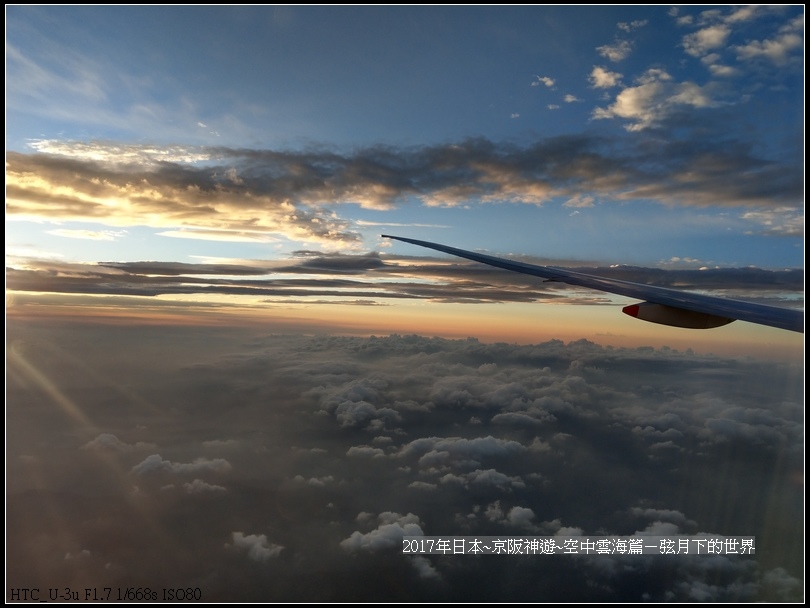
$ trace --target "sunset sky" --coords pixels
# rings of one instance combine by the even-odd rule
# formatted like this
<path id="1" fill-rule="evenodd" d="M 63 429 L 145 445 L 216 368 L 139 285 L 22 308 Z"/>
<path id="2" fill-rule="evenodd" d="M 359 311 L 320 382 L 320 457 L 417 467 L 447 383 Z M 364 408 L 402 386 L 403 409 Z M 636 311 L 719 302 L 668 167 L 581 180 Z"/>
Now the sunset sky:
<path id="1" fill-rule="evenodd" d="M 640 322 L 620 314 L 626 298 L 550 284 L 379 238 L 388 233 L 542 264 L 796 308 L 804 308 L 804 6 L 650 7 L 108 7 L 10 6 L 6 8 L 6 236 L 7 424 L 18 424 L 7 451 L 8 506 L 16 520 L 6 551 L 26 547 L 11 574 L 28 586 L 150 583 L 158 572 L 133 558 L 132 542 L 157 564 L 166 547 L 189 541 L 177 580 L 214 589 L 219 599 L 387 599 L 382 581 L 358 593 L 359 572 L 378 563 L 345 539 L 374 540 L 415 523 L 427 534 L 517 530 L 554 533 L 561 529 L 636 531 L 660 523 L 688 531 L 747 535 L 746 526 L 782 540 L 801 523 L 772 525 L 795 515 L 803 429 L 803 334 L 740 323 L 702 332 Z M 675 567 L 671 587 L 601 580 L 582 599 L 793 599 L 802 574 L 793 547 L 767 562 L 733 563 L 731 582 L 719 583 L 700 565 Z M 547 494 L 567 469 L 575 482 L 594 483 L 596 466 L 629 438 L 639 443 L 605 468 L 605 478 L 616 479 L 609 518 L 579 507 L 570 486 L 552 501 Z M 742 492 L 749 462 L 760 462 L 752 476 L 773 499 L 731 519 L 699 501 L 723 466 L 700 468 L 708 461 L 727 465 L 729 493 Z M 423 560 L 407 565 L 407 574 L 437 586 L 390 598 L 454 598 L 450 582 L 477 578 L 456 564 Z M 211 537 L 195 550 L 229 573 L 243 558 L 256 566 L 232 579 L 199 570 L 190 538 L 210 524 Z M 641 477 L 682 483 L 683 494 L 626 482 L 631 462 L 643 463 Z M 283 563 L 287 582 L 257 584 L 269 562 Z M 386 555 L 380 581 L 399 577 L 403 556 Z M 291 508 L 301 510 L 285 540 L 272 538 Z M 318 535 L 335 541 L 323 557 L 306 553 Z M 449 497 L 431 522 L 431 493 L 444 487 Z M 306 596 L 314 571 L 328 573 L 323 591 Z M 363 482 L 363 470 L 377 483 L 393 484 L 376 497 Z M 212 524 L 227 502 L 232 518 Z M 550 579 L 542 587 L 553 598 L 560 591 Z M 614 429 L 609 437 L 593 438 L 602 425 Z M 275 503 L 263 511 L 249 497 Z M 188 528 L 166 531 L 185 516 Z M 137 512 L 133 531 L 119 530 Z M 660 567 L 639 562 L 636 574 Z M 507 564 L 496 569 L 507 588 Z M 115 507 L 91 506 L 101 496 Z"/>

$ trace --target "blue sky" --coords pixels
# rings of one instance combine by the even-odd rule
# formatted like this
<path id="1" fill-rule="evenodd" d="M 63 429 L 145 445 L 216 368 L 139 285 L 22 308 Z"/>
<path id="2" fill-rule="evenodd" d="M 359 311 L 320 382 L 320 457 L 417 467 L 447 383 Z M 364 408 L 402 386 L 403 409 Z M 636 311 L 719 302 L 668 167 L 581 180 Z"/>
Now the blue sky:
<path id="1" fill-rule="evenodd" d="M 362 256 L 375 252 L 411 260 L 426 253 L 379 239 L 384 232 L 564 265 L 601 266 L 620 264 L 679 270 L 749 267 L 778 271 L 803 267 L 803 7 L 715 7 L 27 7 L 7 8 L 7 255 L 13 268 L 29 260 L 80 263 L 114 262 L 235 263 L 300 259 L 300 252 Z"/>

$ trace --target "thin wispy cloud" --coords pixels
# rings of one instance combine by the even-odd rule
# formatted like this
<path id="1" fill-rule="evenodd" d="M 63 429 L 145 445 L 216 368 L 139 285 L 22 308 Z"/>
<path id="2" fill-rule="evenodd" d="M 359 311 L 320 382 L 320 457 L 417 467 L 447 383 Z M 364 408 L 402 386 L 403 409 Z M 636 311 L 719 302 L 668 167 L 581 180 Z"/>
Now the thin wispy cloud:
<path id="1" fill-rule="evenodd" d="M 611 300 L 594 297 L 589 290 L 574 290 L 562 284 L 542 282 L 471 263 L 431 258 L 404 258 L 388 255 L 326 255 L 317 253 L 281 261 L 225 264 L 219 263 L 166 263 L 154 262 L 85 264 L 53 263 L 33 260 L 7 270 L 7 287 L 16 291 L 46 292 L 68 294 L 164 296 L 196 296 L 203 299 L 219 295 L 252 297 L 266 303 L 300 304 L 345 304 L 357 306 L 385 305 L 387 299 L 466 303 L 497 302 L 563 302 L 601 305 Z M 803 289 L 802 270 L 782 271 L 715 267 L 710 271 L 694 272 L 623 266 L 608 268 L 579 267 L 578 271 L 631 281 L 696 290 L 738 290 L 743 296 L 764 298 L 790 294 L 795 298 Z M 567 201 L 566 206 L 586 210 L 594 205 L 594 201 L 586 197 Z"/>
<path id="2" fill-rule="evenodd" d="M 101 231 L 70 229 L 54 229 L 46 231 L 49 234 L 62 237 L 89 240 L 114 241 L 126 236 L 127 231 Z"/>
<path id="3" fill-rule="evenodd" d="M 617 25 L 618 29 L 628 33 L 645 26 L 648 25 L 649 21 L 645 19 L 643 20 L 636 20 L 629 22 L 619 22 Z"/>
<path id="4" fill-rule="evenodd" d="M 159 232 L 155 235 L 175 238 L 179 238 L 216 241 L 233 242 L 255 242 L 264 243 L 273 242 L 277 240 L 267 233 L 242 231 L 215 230 L 185 229 Z"/>

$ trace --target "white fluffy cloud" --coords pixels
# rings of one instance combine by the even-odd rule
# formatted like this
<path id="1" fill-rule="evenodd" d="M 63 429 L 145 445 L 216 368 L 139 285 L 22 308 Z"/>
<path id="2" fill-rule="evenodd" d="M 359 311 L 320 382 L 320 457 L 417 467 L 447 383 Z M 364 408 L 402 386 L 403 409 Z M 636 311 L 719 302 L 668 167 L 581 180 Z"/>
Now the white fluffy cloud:
<path id="1" fill-rule="evenodd" d="M 796 31 L 782 30 L 776 37 L 768 39 L 749 42 L 735 47 L 738 58 L 742 60 L 751 60 L 759 58 L 764 58 L 778 66 L 784 65 L 803 48 L 803 30 Z"/>
<path id="2" fill-rule="evenodd" d="M 685 51 L 690 55 L 698 57 L 716 49 L 724 46 L 732 30 L 726 24 L 717 24 L 702 29 L 684 37 L 683 44 Z"/>
<path id="3" fill-rule="evenodd" d="M 492 599 L 491 584 L 512 582 L 528 601 L 542 587 L 561 597 L 573 580 L 583 582 L 576 598 L 620 597 L 640 601 L 701 597 L 756 600 L 795 600 L 801 587 L 788 536 L 768 569 L 744 569 L 734 560 L 687 565 L 682 560 L 668 577 L 657 576 L 661 561 L 565 561 L 551 574 L 488 562 L 480 566 L 437 556 L 402 556 L 400 539 L 406 535 L 546 535 L 690 533 L 715 529 L 716 522 L 760 536 L 775 531 L 768 523 L 773 512 L 789 532 L 801 530 L 801 475 L 803 460 L 803 366 L 651 348 L 609 348 L 585 341 L 519 345 L 405 336 L 384 337 L 260 335 L 244 330 L 204 334 L 213 345 L 226 334 L 225 346 L 199 357 L 200 328 L 189 329 L 187 364 L 168 373 L 157 363 L 129 382 L 168 387 L 149 394 L 159 408 L 119 421 L 122 428 L 150 428 L 150 438 L 172 448 L 170 459 L 154 452 L 125 451 L 111 436 L 101 436 L 90 449 L 110 449 L 129 468 L 115 472 L 104 459 L 82 457 L 79 470 L 56 466 L 64 452 L 35 452 L 37 461 L 11 461 L 8 467 L 54 477 L 52 488 L 95 483 L 95 478 L 118 473 L 123 483 L 106 484 L 104 501 L 66 496 L 76 537 L 62 540 L 53 522 L 27 510 L 32 496 L 11 494 L 9 534 L 20 548 L 37 532 L 51 554 L 61 556 L 88 548 L 93 556 L 61 565 L 103 567 L 103 559 L 151 579 L 167 560 L 153 542 L 155 530 L 182 549 L 189 571 L 206 562 L 226 580 L 250 580 L 253 596 L 327 599 L 348 585 L 347 593 L 375 599 L 387 596 L 386 582 L 397 576 L 411 598 L 463 583 L 479 598 Z M 344 402 L 375 408 L 368 422 L 345 426 L 335 413 Z M 369 435 L 367 428 L 386 407 L 398 412 L 397 427 Z M 137 351 L 154 353 L 166 339 L 156 329 Z M 87 414 L 99 420 L 107 402 L 86 402 Z M 111 357 L 87 360 L 101 373 L 109 373 Z M 133 565 L 122 546 L 146 556 Z M 750 495 L 768 496 L 768 502 L 735 500 Z M 270 563 L 279 577 L 260 577 Z M 103 541 L 109 526 L 119 531 L 112 540 Z M 630 581 L 647 580 L 643 591 L 630 586 Z M 54 442 L 64 441 L 61 427 L 53 432 Z M 207 455 L 227 454 L 227 462 Z"/>
<path id="4" fill-rule="evenodd" d="M 224 493 L 228 490 L 223 486 L 208 483 L 200 479 L 194 479 L 191 483 L 183 483 L 183 487 L 186 492 L 190 494 L 215 493 Z"/>
<path id="5" fill-rule="evenodd" d="M 137 450 L 142 450 L 154 449 L 157 447 L 153 444 L 144 442 L 137 442 L 134 444 L 128 444 L 120 440 L 116 435 L 108 433 L 102 433 L 94 439 L 83 445 L 81 449 L 90 450 L 107 450 L 125 453 Z"/>
<path id="6" fill-rule="evenodd" d="M 504 440 L 489 436 L 470 439 L 458 437 L 441 438 L 437 437 L 428 437 L 414 440 L 405 445 L 398 451 L 397 456 L 401 458 L 418 457 L 421 465 L 430 466 L 439 461 L 459 460 L 464 462 L 477 463 L 489 457 L 500 457 L 517 454 L 526 450 L 525 446 L 518 442 L 510 440 Z"/>
<path id="7" fill-rule="evenodd" d="M 595 119 L 621 118 L 630 122 L 625 128 L 630 131 L 639 131 L 657 124 L 679 109 L 687 108 L 691 109 L 717 107 L 722 103 L 714 97 L 713 85 L 709 84 L 701 86 L 693 82 L 676 83 L 666 71 L 651 69 L 637 80 L 637 86 L 624 88 L 617 96 L 613 104 L 605 108 L 596 108 L 591 116 Z"/>
<path id="8" fill-rule="evenodd" d="M 211 459 L 199 458 L 190 463 L 176 463 L 164 459 L 158 454 L 154 454 L 149 456 L 140 463 L 132 468 L 132 472 L 139 475 L 144 475 L 149 473 L 161 471 L 180 474 L 196 474 L 207 471 L 214 472 L 226 472 L 232 469 L 229 462 L 223 459 Z"/>
<path id="9" fill-rule="evenodd" d="M 378 458 L 385 457 L 385 453 L 382 449 L 364 445 L 362 446 L 352 446 L 346 453 L 347 456 L 351 458 Z"/>
<path id="10" fill-rule="evenodd" d="M 611 88 L 619 85 L 623 74 L 613 72 L 601 66 L 594 66 L 589 78 L 592 87 L 604 89 Z"/>
<path id="11" fill-rule="evenodd" d="M 608 59 L 615 62 L 621 61 L 629 56 L 632 49 L 630 42 L 626 40 L 618 40 L 612 44 L 600 46 L 596 49 L 599 54 Z"/>
<path id="12" fill-rule="evenodd" d="M 232 533 L 232 544 L 226 544 L 226 547 L 232 547 L 245 552 L 250 559 L 259 562 L 265 562 L 272 558 L 278 557 L 285 547 L 276 544 L 270 543 L 265 534 L 257 535 L 254 534 L 246 535 L 242 532 L 236 531 Z"/>
<path id="13" fill-rule="evenodd" d="M 394 512 L 383 512 L 378 516 L 379 526 L 375 529 L 365 534 L 359 531 L 353 532 L 350 537 L 340 542 L 340 546 L 347 551 L 375 551 L 397 547 L 401 547 L 403 536 L 424 536 L 419 518 L 411 512 L 404 516 Z"/>
<path id="14" fill-rule="evenodd" d="M 509 476 L 494 469 L 477 470 L 464 474 L 453 474 L 449 473 L 441 477 L 439 481 L 443 484 L 461 486 L 468 489 L 487 486 L 497 488 L 501 490 L 508 491 L 525 488 L 525 484 L 519 476 Z"/>

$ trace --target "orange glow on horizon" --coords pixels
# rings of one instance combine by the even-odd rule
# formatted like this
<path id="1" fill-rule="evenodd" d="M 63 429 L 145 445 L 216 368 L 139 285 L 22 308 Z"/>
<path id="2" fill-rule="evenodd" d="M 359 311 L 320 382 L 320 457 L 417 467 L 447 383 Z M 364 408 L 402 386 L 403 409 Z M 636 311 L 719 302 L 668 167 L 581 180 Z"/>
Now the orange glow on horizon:
<path id="1" fill-rule="evenodd" d="M 78 323 L 252 328 L 291 333 L 324 333 L 358 335 L 414 334 L 459 339 L 473 337 L 485 342 L 532 344 L 556 339 L 568 342 L 585 339 L 604 346 L 627 347 L 653 346 L 724 355 L 797 360 L 804 355 L 804 335 L 740 322 L 709 330 L 694 330 L 668 327 L 644 322 L 622 315 L 620 306 L 600 306 L 533 304 L 444 304 L 419 301 L 397 301 L 389 305 L 363 305 L 344 303 L 264 302 L 235 297 L 214 302 L 128 296 L 99 296 L 21 293 L 7 295 L 7 320 Z"/>

